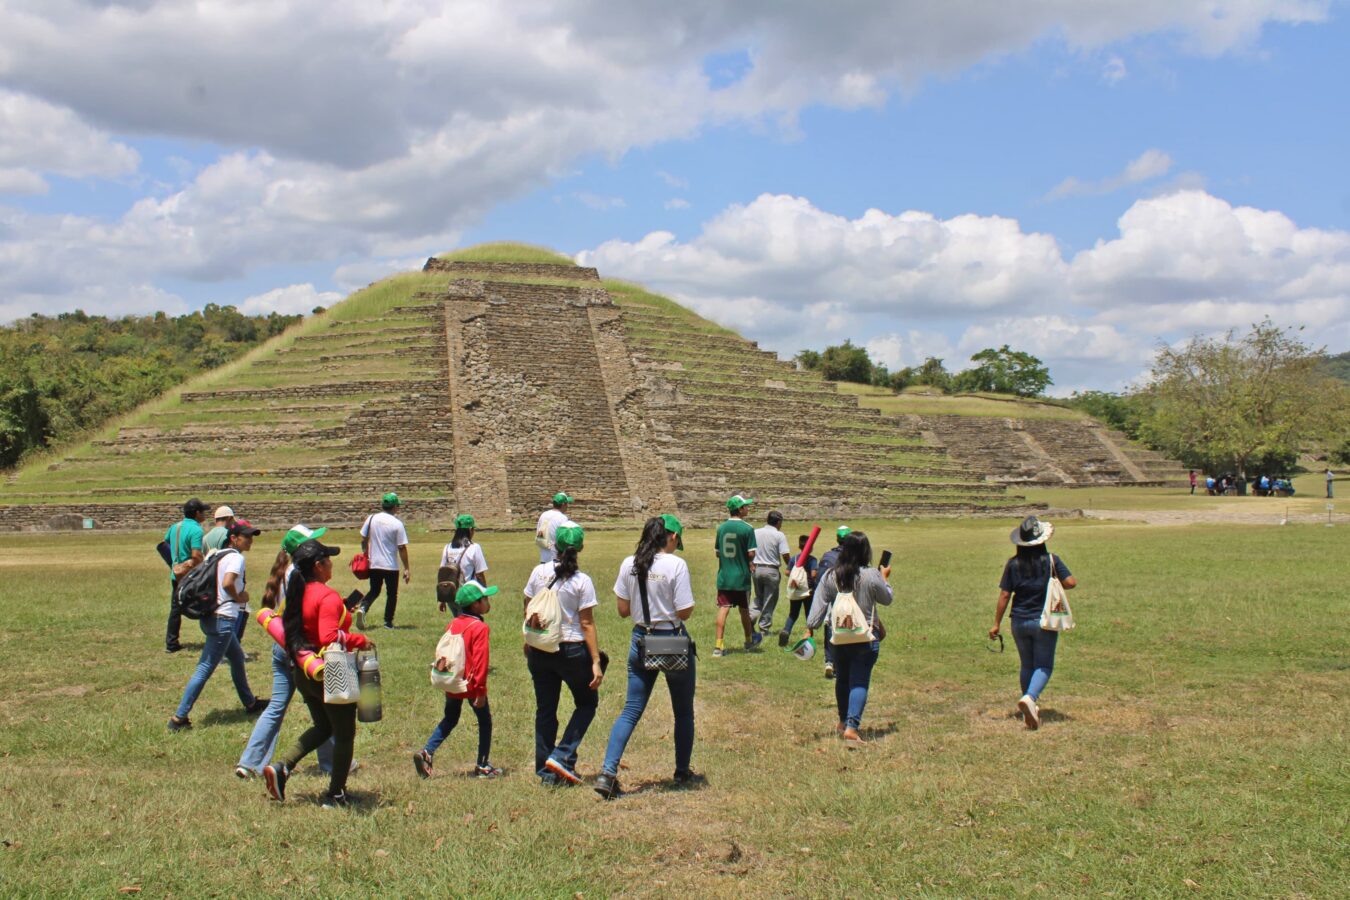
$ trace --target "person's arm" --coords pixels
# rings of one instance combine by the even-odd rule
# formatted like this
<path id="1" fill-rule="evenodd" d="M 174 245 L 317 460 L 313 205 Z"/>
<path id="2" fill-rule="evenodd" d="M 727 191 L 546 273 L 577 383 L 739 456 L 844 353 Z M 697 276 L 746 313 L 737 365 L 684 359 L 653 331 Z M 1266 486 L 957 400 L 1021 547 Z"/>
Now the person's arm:
<path id="1" fill-rule="evenodd" d="M 341 645 L 349 650 L 359 650 L 371 646 L 371 642 L 362 634 L 342 631 L 341 626 L 346 610 L 341 598 L 336 592 L 330 590 L 322 599 L 320 603 L 318 622 L 318 643 L 321 648 L 336 641 L 341 641 Z"/>
<path id="2" fill-rule="evenodd" d="M 678 619 L 686 622 L 692 615 L 694 609 L 695 601 L 692 590 L 690 573 L 687 564 L 677 558 L 679 569 L 673 581 L 673 601 Z"/>
<path id="3" fill-rule="evenodd" d="M 872 579 L 874 587 L 874 602 L 883 605 L 890 605 L 893 600 L 893 590 L 887 581 L 892 567 L 887 566 L 883 569 L 876 570 L 876 577 Z"/>
<path id="4" fill-rule="evenodd" d="M 407 545 L 406 543 L 399 546 L 399 553 L 403 568 L 403 579 L 405 584 L 410 582 L 411 573 Z"/>
<path id="5" fill-rule="evenodd" d="M 1070 572 L 1062 559 L 1055 557 L 1054 562 L 1056 574 L 1065 590 L 1071 590 L 1077 586 L 1076 578 Z"/>
<path id="6" fill-rule="evenodd" d="M 467 649 L 467 693 L 473 706 L 479 709 L 487 703 L 487 675 L 489 667 L 489 634 L 486 625 L 483 625 L 479 637 Z"/>
<path id="7" fill-rule="evenodd" d="M 592 662 L 592 679 L 588 686 L 592 689 L 598 688 L 603 678 L 601 667 L 597 636 L 592 607 L 579 610 L 578 616 L 583 638 Z"/>
<path id="8" fill-rule="evenodd" d="M 995 625 L 989 630 L 989 638 L 992 640 L 999 636 L 1001 623 L 1011 597 L 1011 593 L 1007 590 L 1000 590 L 996 608 Z"/>
<path id="9" fill-rule="evenodd" d="M 620 618 L 627 618 L 631 616 L 631 605 L 629 599 L 616 594 L 617 607 Z"/>
<path id="10" fill-rule="evenodd" d="M 222 590 L 234 602 L 242 605 L 246 605 L 249 599 L 246 591 L 238 591 L 236 587 L 238 580 L 238 574 L 232 571 L 224 573 L 221 582 Z"/>
<path id="11" fill-rule="evenodd" d="M 488 566 L 480 544 L 475 547 L 473 552 L 477 559 L 473 579 L 479 583 L 482 587 L 488 587 L 489 583 L 485 574 L 488 570 Z"/>
<path id="12" fill-rule="evenodd" d="M 829 606 L 835 599 L 837 592 L 833 579 L 828 578 L 828 572 L 826 577 L 821 580 L 815 593 L 807 620 L 808 637 L 824 622 Z"/>

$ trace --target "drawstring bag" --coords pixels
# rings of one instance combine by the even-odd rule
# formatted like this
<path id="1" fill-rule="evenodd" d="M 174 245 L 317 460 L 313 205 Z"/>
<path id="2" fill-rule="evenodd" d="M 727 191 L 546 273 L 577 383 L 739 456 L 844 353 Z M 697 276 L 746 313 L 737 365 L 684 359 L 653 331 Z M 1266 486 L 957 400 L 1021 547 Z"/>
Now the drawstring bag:
<path id="1" fill-rule="evenodd" d="M 872 624 L 863 613 L 853 591 L 840 591 L 833 602 L 830 615 L 832 632 L 829 641 L 836 645 L 860 643 L 869 643 L 874 640 Z"/>
<path id="2" fill-rule="evenodd" d="M 324 703 L 338 705 L 354 704 L 358 701 L 360 693 L 358 672 L 355 652 L 345 650 L 338 642 L 329 645 L 323 652 L 324 665 L 323 669 Z"/>
<path id="3" fill-rule="evenodd" d="M 640 635 L 638 641 L 639 667 L 648 671 L 688 671 L 694 650 L 692 640 L 683 626 L 679 626 L 679 633 L 671 635 L 658 635 L 650 633 L 651 619 L 646 578 L 638 578 L 638 584 L 644 617 L 644 633 Z"/>
<path id="4" fill-rule="evenodd" d="M 547 653 L 558 652 L 562 637 L 561 627 L 563 615 L 556 585 L 557 581 L 556 575 L 544 589 L 539 591 L 530 600 L 525 610 L 525 617 L 521 627 L 526 645 Z"/>
<path id="5" fill-rule="evenodd" d="M 1050 554 L 1050 573 L 1040 626 L 1044 630 L 1058 632 L 1070 631 L 1075 624 L 1068 602 L 1066 592 L 1056 573 L 1056 565 L 1054 557 Z"/>
<path id="6" fill-rule="evenodd" d="M 790 601 L 800 601 L 812 595 L 809 585 L 809 574 L 804 566 L 797 565 L 792 568 L 788 578 L 787 596 Z"/>
<path id="7" fill-rule="evenodd" d="M 467 655 L 465 643 L 462 635 L 453 633 L 447 630 L 438 642 L 430 672 L 430 680 L 433 687 L 448 694 L 464 694 L 468 691 L 467 672 Z M 445 659 L 445 670 L 440 670 L 436 664 Z"/>

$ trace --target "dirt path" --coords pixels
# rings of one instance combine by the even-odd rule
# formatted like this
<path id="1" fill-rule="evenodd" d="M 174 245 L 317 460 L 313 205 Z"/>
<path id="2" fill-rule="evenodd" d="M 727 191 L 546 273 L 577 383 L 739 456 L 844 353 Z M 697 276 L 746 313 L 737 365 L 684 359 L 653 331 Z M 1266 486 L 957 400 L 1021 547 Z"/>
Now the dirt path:
<path id="1" fill-rule="evenodd" d="M 1284 505 L 1264 507 L 1255 505 L 1245 505 L 1222 509 L 1186 510 L 1121 510 L 1099 509 L 1077 510 L 1083 517 L 1103 520 L 1134 521 L 1157 525 L 1223 524 L 1246 525 L 1314 524 L 1324 524 L 1329 520 L 1325 508 L 1310 510 L 1305 502 L 1296 507 L 1289 508 L 1286 521 L 1286 510 Z M 1350 514 L 1338 511 L 1333 513 L 1331 521 L 1340 526 L 1350 526 Z"/>

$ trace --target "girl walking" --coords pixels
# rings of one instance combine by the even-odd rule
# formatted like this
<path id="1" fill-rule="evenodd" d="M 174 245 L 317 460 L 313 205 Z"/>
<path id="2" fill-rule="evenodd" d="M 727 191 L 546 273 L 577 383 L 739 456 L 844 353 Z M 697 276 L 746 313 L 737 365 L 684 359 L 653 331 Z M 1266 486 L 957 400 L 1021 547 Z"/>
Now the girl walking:
<path id="1" fill-rule="evenodd" d="M 539 564 L 533 571 L 524 589 L 526 606 L 541 591 L 551 587 L 556 590 L 562 613 L 562 640 L 555 654 L 527 646 L 527 664 L 533 683 L 536 701 L 535 732 L 535 770 L 545 785 L 578 784 L 581 780 L 575 771 L 579 747 L 596 713 L 598 702 L 598 688 L 604 676 L 593 613 L 597 600 L 592 578 L 580 571 L 578 557 L 583 548 L 584 532 L 580 526 L 562 524 L 554 533 L 555 560 Z M 572 695 L 575 707 L 561 739 L 557 740 L 559 699 L 564 683 Z"/>
<path id="2" fill-rule="evenodd" d="M 442 571 L 447 567 L 455 567 L 459 573 L 459 585 L 475 581 L 484 587 L 488 586 L 486 575 L 488 567 L 481 545 L 475 542 L 475 520 L 471 514 L 459 514 L 455 520 L 455 531 L 450 542 L 445 545 L 439 565 Z M 453 614 L 457 613 L 457 603 L 451 603 L 449 611 Z M 440 612 L 447 612 L 447 604 L 441 604 Z"/>
<path id="3" fill-rule="evenodd" d="M 1017 704 L 1028 730 L 1038 730 L 1041 721 L 1038 701 L 1053 672 L 1058 632 L 1041 629 L 1040 624 L 1052 568 L 1066 590 L 1076 587 L 1077 582 L 1062 559 L 1049 554 L 1047 543 L 1054 530 L 1050 522 L 1041 522 L 1036 516 L 1029 516 L 1011 532 L 1010 539 L 1017 549 L 1015 555 L 1006 562 L 1001 579 L 994 626 L 989 631 L 990 640 L 999 637 L 1001 622 L 1011 600 L 1011 629 L 1020 657 L 1020 685 L 1022 694 Z"/>

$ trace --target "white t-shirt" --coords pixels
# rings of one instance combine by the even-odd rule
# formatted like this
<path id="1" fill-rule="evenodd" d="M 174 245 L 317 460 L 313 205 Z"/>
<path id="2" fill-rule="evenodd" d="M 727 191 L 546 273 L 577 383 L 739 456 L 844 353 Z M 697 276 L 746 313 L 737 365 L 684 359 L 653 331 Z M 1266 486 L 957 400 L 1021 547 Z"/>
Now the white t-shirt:
<path id="1" fill-rule="evenodd" d="M 783 555 L 789 552 L 787 537 L 777 528 L 768 524 L 755 530 L 756 545 L 754 561 L 755 566 L 781 567 Z"/>
<path id="2" fill-rule="evenodd" d="M 557 528 L 565 524 L 573 524 L 566 514 L 555 508 L 551 508 L 545 511 L 539 518 L 536 528 L 536 534 L 543 533 L 547 547 L 540 547 L 540 563 L 552 561 L 555 557 L 554 546 L 555 536 Z"/>
<path id="3" fill-rule="evenodd" d="M 461 584 L 467 583 L 477 575 L 486 572 L 488 568 L 481 545 L 475 542 L 466 547 L 455 548 L 450 544 L 445 545 L 439 566 L 444 567 L 455 561 L 460 567 L 462 577 Z"/>
<path id="4" fill-rule="evenodd" d="M 579 621 L 579 611 L 599 605 L 592 580 L 586 573 L 579 572 L 556 585 L 563 615 L 562 628 L 562 641 L 567 642 L 580 642 L 584 640 Z M 538 564 L 532 572 L 524 590 L 524 595 L 527 601 L 546 588 L 555 575 L 555 565 L 551 562 Z"/>
<path id="5" fill-rule="evenodd" d="M 217 594 L 218 604 L 216 612 L 217 617 L 235 619 L 238 615 L 247 613 L 247 605 L 234 602 L 224 588 L 225 576 L 230 573 L 237 575 L 234 585 L 236 593 L 244 592 L 245 588 L 245 556 L 237 551 L 222 550 L 217 552 L 223 554 L 217 567 Z"/>
<path id="6" fill-rule="evenodd" d="M 385 512 L 379 512 L 370 517 L 360 531 L 361 537 L 368 538 L 368 556 L 371 568 L 392 571 L 399 571 L 398 548 L 408 544 L 407 533 L 403 522 L 392 514 Z"/>
<path id="7" fill-rule="evenodd" d="M 614 589 L 615 595 L 629 601 L 634 624 L 653 626 L 674 625 L 680 622 L 677 611 L 692 607 L 694 603 L 688 566 L 681 557 L 663 552 L 656 555 L 647 579 L 648 599 L 653 622 L 646 622 L 643 615 L 641 597 L 636 576 L 633 571 L 633 556 L 626 557 L 621 565 Z"/>

